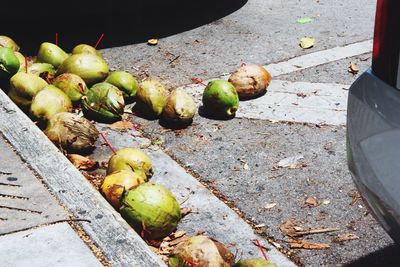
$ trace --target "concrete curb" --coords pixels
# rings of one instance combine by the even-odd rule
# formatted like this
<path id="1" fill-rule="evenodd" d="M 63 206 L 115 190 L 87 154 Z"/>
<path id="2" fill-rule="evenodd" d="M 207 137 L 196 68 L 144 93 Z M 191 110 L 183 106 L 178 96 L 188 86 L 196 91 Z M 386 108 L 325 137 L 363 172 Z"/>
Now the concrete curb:
<path id="1" fill-rule="evenodd" d="M 166 266 L 159 257 L 153 253 L 142 239 L 108 203 L 101 195 L 87 180 L 46 137 L 36 126 L 7 96 L 4 92 L 0 90 L 0 132 L 15 149 L 20 156 L 37 174 L 52 192 L 75 218 L 82 218 L 90 221 L 90 223 L 80 222 L 81 226 L 94 242 L 103 252 L 107 260 L 114 266 Z"/>

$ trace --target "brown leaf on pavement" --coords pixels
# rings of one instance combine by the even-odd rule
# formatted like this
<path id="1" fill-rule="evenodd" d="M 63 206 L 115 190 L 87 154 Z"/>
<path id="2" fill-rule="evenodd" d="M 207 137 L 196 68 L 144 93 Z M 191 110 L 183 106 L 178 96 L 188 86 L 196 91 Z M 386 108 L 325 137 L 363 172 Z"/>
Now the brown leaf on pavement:
<path id="1" fill-rule="evenodd" d="M 353 63 L 350 63 L 350 64 L 348 68 L 348 72 L 354 75 L 358 73 L 359 72 L 359 68 L 357 64 Z"/>
<path id="2" fill-rule="evenodd" d="M 87 157 L 82 156 L 78 154 L 68 154 L 67 157 L 76 168 L 80 170 L 92 170 L 97 168 L 98 167 L 98 163 L 97 161 L 93 161 L 91 160 Z"/>
<path id="3" fill-rule="evenodd" d="M 318 250 L 322 250 L 330 248 L 329 244 L 322 243 L 318 243 L 310 242 L 302 240 L 290 240 L 288 243 L 291 249 L 303 249 Z"/>
<path id="4" fill-rule="evenodd" d="M 283 223 L 279 226 L 280 229 L 284 235 L 292 237 L 296 236 L 296 231 L 295 227 L 297 227 L 297 223 L 295 219 L 289 219 Z"/>
<path id="5" fill-rule="evenodd" d="M 316 234 L 326 233 L 338 231 L 341 229 L 335 228 L 328 228 L 314 229 L 304 230 L 303 228 L 299 227 L 295 219 L 289 219 L 283 223 L 279 226 L 280 230 L 287 236 L 292 237 L 299 237 L 307 235 Z"/>
<path id="6" fill-rule="evenodd" d="M 319 204 L 318 200 L 314 197 L 309 197 L 305 200 L 305 204 L 309 206 L 310 207 L 317 207 Z"/>
<path id="7" fill-rule="evenodd" d="M 116 130 L 125 130 L 132 129 L 134 126 L 132 122 L 131 121 L 121 120 L 122 121 L 118 121 L 110 125 L 109 124 L 109 128 Z"/>
<path id="8" fill-rule="evenodd" d="M 352 233 L 348 233 L 340 235 L 334 239 L 334 242 L 340 243 L 351 240 L 359 239 L 360 238 L 356 235 Z"/>

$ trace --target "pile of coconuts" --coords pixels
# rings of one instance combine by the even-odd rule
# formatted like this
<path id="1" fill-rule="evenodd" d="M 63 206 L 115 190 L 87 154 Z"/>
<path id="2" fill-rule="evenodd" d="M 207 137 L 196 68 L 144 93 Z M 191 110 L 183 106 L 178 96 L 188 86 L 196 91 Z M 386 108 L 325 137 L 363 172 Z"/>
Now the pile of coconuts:
<path id="1" fill-rule="evenodd" d="M 101 122 L 110 123 L 120 120 L 125 108 L 125 103 L 136 102 L 136 107 L 140 114 L 149 118 L 158 118 L 168 123 L 186 126 L 191 123 L 197 109 L 193 98 L 182 89 L 168 90 L 157 79 L 148 79 L 140 83 L 129 73 L 122 71 L 110 72 L 108 64 L 98 50 L 88 44 L 78 44 L 69 54 L 57 45 L 47 42 L 41 44 L 35 57 L 25 58 L 19 51 L 20 47 L 9 37 L 0 35 L 0 86 L 6 90 L 10 99 L 34 120 L 54 144 L 66 153 L 86 154 L 91 152 L 99 135 L 99 131 L 90 120 Z M 164 186 L 149 182 L 153 174 L 153 168 L 150 158 L 139 148 L 122 148 L 112 155 L 108 163 L 107 174 L 101 185 L 100 191 L 107 200 L 145 240 L 161 240 L 175 231 L 182 216 L 180 206 L 173 194 Z M 216 80 L 209 82 L 204 91 L 202 100 L 205 111 L 219 118 L 233 118 L 238 107 L 239 101 L 256 97 L 264 94 L 271 80 L 271 75 L 258 65 L 245 65 L 232 74 L 228 81 Z M 188 266 L 219 267 L 231 266 L 244 267 L 273 267 L 277 265 L 263 259 L 252 259 L 236 262 L 234 256 L 225 245 L 209 237 L 198 235 L 184 240 L 175 247 L 169 258 L 169 266 L 174 267 Z"/>

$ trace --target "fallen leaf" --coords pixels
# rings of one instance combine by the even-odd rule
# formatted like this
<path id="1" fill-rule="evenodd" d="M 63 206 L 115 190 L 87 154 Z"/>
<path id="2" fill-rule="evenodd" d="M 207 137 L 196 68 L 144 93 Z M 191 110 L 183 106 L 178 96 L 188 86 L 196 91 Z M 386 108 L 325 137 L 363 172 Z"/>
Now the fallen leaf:
<path id="1" fill-rule="evenodd" d="M 297 23 L 302 24 L 309 23 L 314 21 L 314 19 L 306 17 L 307 18 L 301 18 L 297 20 Z"/>
<path id="2" fill-rule="evenodd" d="M 315 39 L 314 38 L 304 37 L 305 38 L 301 38 L 300 43 L 300 47 L 304 49 L 308 49 L 313 47 L 315 43 Z"/>
<path id="3" fill-rule="evenodd" d="M 78 154 L 68 154 L 67 157 L 76 168 L 80 170 L 92 170 L 98 167 L 98 162 L 90 160 L 88 157 L 85 157 Z"/>
<path id="4" fill-rule="evenodd" d="M 359 72 L 359 68 L 357 64 L 353 63 L 350 63 L 350 64 L 348 68 L 348 72 L 354 75 L 358 73 Z"/>
<path id="5" fill-rule="evenodd" d="M 290 248 L 295 249 L 309 249 L 318 250 L 322 250 L 330 248 L 329 244 L 321 243 L 310 242 L 302 240 L 291 240 L 287 243 L 289 244 Z"/>
<path id="6" fill-rule="evenodd" d="M 249 168 L 249 166 L 247 162 L 246 162 L 243 167 L 245 169 L 243 170 L 248 170 Z"/>
<path id="7" fill-rule="evenodd" d="M 297 226 L 297 223 L 295 219 L 288 219 L 288 220 L 281 224 L 279 227 L 282 233 L 286 235 L 291 237 L 296 236 L 296 230 L 293 228 Z"/>
<path id="8" fill-rule="evenodd" d="M 356 235 L 352 233 L 347 233 L 345 234 L 339 235 L 338 237 L 334 239 L 334 242 L 340 243 L 351 240 L 359 239 L 360 238 Z"/>
<path id="9" fill-rule="evenodd" d="M 269 203 L 263 208 L 267 209 L 271 209 L 277 205 L 277 203 Z"/>
<path id="10" fill-rule="evenodd" d="M 110 125 L 109 124 L 109 128 L 111 128 L 117 130 L 126 130 L 134 128 L 134 126 L 132 122 L 131 121 L 121 120 L 122 121 L 118 121 Z"/>
<path id="11" fill-rule="evenodd" d="M 192 212 L 192 208 L 181 208 L 181 218 L 185 217 L 186 216 Z"/>
<path id="12" fill-rule="evenodd" d="M 158 39 L 150 39 L 146 42 L 150 45 L 157 45 L 158 43 Z"/>
<path id="13" fill-rule="evenodd" d="M 327 205 L 331 203 L 332 202 L 328 199 L 324 199 L 326 200 L 323 200 L 322 204 Z"/>
<path id="14" fill-rule="evenodd" d="M 319 205 L 319 204 L 316 198 L 314 197 L 309 197 L 305 200 L 305 204 L 309 206 L 310 207 L 315 207 Z"/>
<path id="15" fill-rule="evenodd" d="M 357 190 L 353 190 L 349 192 L 348 195 L 348 196 L 352 198 L 351 206 L 352 205 L 353 205 L 359 201 L 360 199 L 361 201 L 361 196 L 359 192 Z"/>
<path id="16" fill-rule="evenodd" d="M 278 167 L 283 168 L 289 167 L 291 169 L 297 168 L 301 166 L 299 163 L 299 160 L 303 159 L 305 157 L 302 155 L 298 155 L 296 156 L 285 158 L 279 161 L 277 165 Z"/>

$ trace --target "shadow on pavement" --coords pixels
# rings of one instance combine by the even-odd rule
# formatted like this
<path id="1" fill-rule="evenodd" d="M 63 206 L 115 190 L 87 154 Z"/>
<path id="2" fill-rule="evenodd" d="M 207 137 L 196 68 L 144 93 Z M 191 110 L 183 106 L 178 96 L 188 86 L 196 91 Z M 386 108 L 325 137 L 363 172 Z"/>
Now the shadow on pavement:
<path id="1" fill-rule="evenodd" d="M 196 1 L 174 0 L 167 1 L 157 0 L 138 0 L 132 1 L 126 0 L 116 1 L 72 0 L 63 2 L 66 6 L 47 0 L 40 1 L 17 2 L 9 1 L 2 6 L 2 14 L 0 18 L 1 31 L 0 35 L 7 35 L 13 38 L 21 45 L 23 53 L 30 55 L 36 54 L 39 44 L 45 41 L 55 42 L 55 33 L 58 32 L 60 46 L 69 52 L 76 44 L 85 43 L 94 45 L 101 34 L 105 32 L 105 37 L 98 48 L 106 48 L 144 42 L 151 38 L 160 38 L 172 35 L 195 28 L 219 19 L 241 8 L 248 0 L 208 0 Z"/>
<path id="2" fill-rule="evenodd" d="M 370 266 L 379 267 L 396 266 L 400 266 L 400 247 L 395 245 L 391 245 L 373 253 L 367 255 L 359 259 L 358 260 L 346 265 L 348 267 L 361 267 Z"/>

